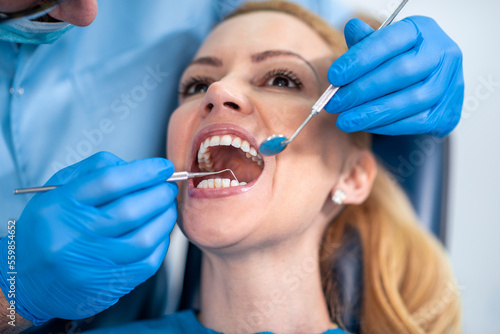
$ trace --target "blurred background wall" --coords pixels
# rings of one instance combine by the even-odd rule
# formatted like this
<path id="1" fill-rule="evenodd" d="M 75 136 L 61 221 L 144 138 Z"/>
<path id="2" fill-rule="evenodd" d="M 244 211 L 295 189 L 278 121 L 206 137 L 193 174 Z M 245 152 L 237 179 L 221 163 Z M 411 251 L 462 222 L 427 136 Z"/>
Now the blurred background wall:
<path id="1" fill-rule="evenodd" d="M 432 17 L 461 47 L 464 59 L 465 93 L 465 100 L 461 122 L 451 136 L 452 146 L 448 224 L 449 228 L 447 236 L 449 253 L 457 278 L 463 302 L 463 325 L 464 333 L 500 333 L 500 145 L 500 0 L 411 0 L 396 20 L 413 15 L 423 15 Z M 343 0 L 346 4 L 383 21 L 401 0 Z"/>

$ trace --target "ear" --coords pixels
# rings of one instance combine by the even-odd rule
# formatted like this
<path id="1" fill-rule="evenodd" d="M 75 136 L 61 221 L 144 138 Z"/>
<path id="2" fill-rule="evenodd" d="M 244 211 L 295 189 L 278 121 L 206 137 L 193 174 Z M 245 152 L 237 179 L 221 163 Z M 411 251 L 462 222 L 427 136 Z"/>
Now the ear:
<path id="1" fill-rule="evenodd" d="M 374 180 L 377 173 L 377 165 L 374 156 L 370 151 L 362 149 L 353 149 L 347 160 L 343 171 L 334 189 L 332 189 L 332 197 L 336 189 L 340 189 L 345 192 L 346 196 L 342 204 L 361 204 L 367 198 L 371 191 Z"/>

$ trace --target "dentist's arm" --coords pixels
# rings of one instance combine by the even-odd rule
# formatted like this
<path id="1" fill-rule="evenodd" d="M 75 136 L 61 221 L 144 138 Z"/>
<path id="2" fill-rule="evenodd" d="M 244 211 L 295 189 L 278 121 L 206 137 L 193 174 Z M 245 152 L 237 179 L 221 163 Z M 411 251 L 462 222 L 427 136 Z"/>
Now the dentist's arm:
<path id="1" fill-rule="evenodd" d="M 462 64 L 462 54 L 456 43 L 430 18 L 417 16 L 404 19 L 374 33 L 372 28 L 359 19 L 350 20 L 345 27 L 345 36 L 349 50 L 332 64 L 328 74 L 329 81 L 336 86 L 342 86 L 325 108 L 329 113 L 340 113 L 336 123 L 340 129 L 347 132 L 366 131 L 378 134 L 393 135 L 429 133 L 441 137 L 445 136 L 454 129 L 460 118 L 464 95 L 464 86 Z"/>
<path id="2" fill-rule="evenodd" d="M 18 314 L 37 325 L 41 324 L 52 318 L 79 319 L 91 316 L 107 308 L 155 273 L 164 259 L 169 243 L 169 235 L 176 221 L 176 197 L 178 189 L 176 184 L 164 182 L 174 171 L 173 165 L 167 160 L 159 158 L 139 160 L 128 163 L 109 153 L 100 153 L 58 172 L 47 184 L 62 184 L 64 185 L 48 192 L 36 194 L 25 208 L 20 218 L 15 224 L 15 268 L 9 267 L 8 261 L 10 240 L 8 236 L 0 239 L 0 287 L 9 302 L 14 301 Z M 9 296 L 11 271 L 15 271 L 15 298 Z M 9 318 L 1 318 L 0 322 L 4 327 Z"/>

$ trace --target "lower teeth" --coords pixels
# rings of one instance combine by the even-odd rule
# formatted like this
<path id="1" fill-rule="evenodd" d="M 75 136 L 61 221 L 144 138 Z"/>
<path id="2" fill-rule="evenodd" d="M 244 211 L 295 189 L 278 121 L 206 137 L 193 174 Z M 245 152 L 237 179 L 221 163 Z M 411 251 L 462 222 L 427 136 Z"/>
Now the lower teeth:
<path id="1" fill-rule="evenodd" d="M 244 182 L 239 182 L 235 180 L 217 178 L 215 179 L 206 179 L 201 181 L 197 186 L 197 188 L 209 189 L 218 188 L 225 188 L 239 186 L 245 185 L 248 183 Z"/>

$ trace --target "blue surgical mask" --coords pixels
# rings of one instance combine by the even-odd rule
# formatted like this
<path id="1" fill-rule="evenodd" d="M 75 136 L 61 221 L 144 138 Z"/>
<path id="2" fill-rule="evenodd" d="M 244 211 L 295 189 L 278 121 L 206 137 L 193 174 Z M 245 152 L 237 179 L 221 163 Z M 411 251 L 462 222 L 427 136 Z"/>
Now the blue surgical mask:
<path id="1" fill-rule="evenodd" d="M 0 24 L 0 40 L 17 43 L 36 44 L 49 44 L 54 42 L 73 26 L 68 23 L 64 22 L 49 23 L 26 20 L 16 20 L 16 21 L 4 24 Z"/>

